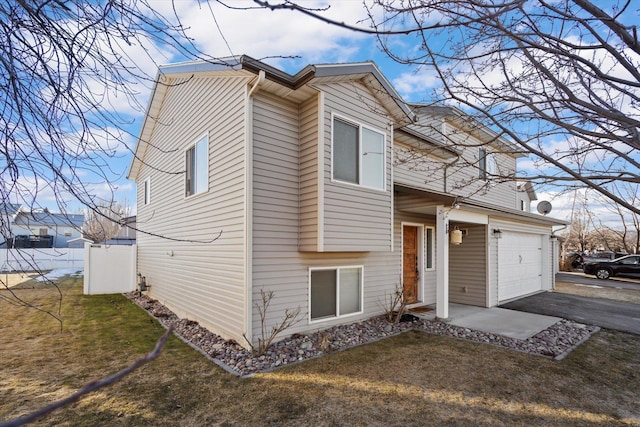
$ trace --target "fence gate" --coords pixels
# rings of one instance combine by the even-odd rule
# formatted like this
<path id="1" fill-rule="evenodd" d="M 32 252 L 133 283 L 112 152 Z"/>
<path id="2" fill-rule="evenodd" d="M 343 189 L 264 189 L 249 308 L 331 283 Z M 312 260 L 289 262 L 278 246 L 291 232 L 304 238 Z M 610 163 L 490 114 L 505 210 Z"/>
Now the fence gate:
<path id="1" fill-rule="evenodd" d="M 85 248 L 84 285 L 84 294 L 90 295 L 95 294 L 105 294 L 129 292 L 136 290 L 136 245 L 129 246 L 119 245 L 97 245 L 86 243 Z"/>

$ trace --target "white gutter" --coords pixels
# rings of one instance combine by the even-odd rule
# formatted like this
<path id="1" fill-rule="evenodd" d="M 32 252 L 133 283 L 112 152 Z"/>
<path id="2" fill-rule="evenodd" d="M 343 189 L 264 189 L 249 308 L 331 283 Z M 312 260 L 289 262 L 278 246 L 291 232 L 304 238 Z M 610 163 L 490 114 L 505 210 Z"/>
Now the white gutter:
<path id="1" fill-rule="evenodd" d="M 248 97 L 251 98 L 254 93 L 258 88 L 264 81 L 266 76 L 264 70 L 260 70 L 258 75 L 258 79 L 257 80 L 251 88 L 248 94 Z"/>

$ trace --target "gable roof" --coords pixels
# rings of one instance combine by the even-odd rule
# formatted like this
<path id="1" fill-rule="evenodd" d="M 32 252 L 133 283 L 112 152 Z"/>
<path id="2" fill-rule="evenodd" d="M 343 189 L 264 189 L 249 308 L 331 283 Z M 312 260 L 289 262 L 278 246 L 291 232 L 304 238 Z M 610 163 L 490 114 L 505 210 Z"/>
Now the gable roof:
<path id="1" fill-rule="evenodd" d="M 20 204 L 8 203 L 0 203 L 0 214 L 10 215 L 14 215 L 18 213 L 21 209 L 21 205 Z"/>
<path id="2" fill-rule="evenodd" d="M 69 214 L 40 212 L 20 212 L 16 217 L 14 221 L 15 225 L 34 226 L 44 225 L 49 226 L 62 226 L 78 228 L 78 229 L 82 227 L 84 223 L 84 215 L 80 214 Z"/>
<path id="3" fill-rule="evenodd" d="M 457 108 L 449 106 L 440 106 L 412 104 L 414 111 L 419 115 L 439 116 L 449 120 L 457 126 L 473 135 L 477 136 L 481 141 L 490 145 L 497 145 L 507 152 L 518 158 L 526 157 L 528 154 L 525 150 L 515 145 L 513 142 L 489 128 L 470 115 Z"/>
<path id="4" fill-rule="evenodd" d="M 521 192 L 526 192 L 530 200 L 533 201 L 538 200 L 537 195 L 533 186 L 530 181 L 518 181 L 517 184 L 517 190 Z"/>
<path id="5" fill-rule="evenodd" d="M 333 64 L 321 64 L 309 65 L 292 75 L 246 55 L 240 55 L 212 61 L 199 61 L 179 63 L 160 66 L 133 157 L 127 175 L 128 179 L 134 179 L 137 174 L 144 156 L 145 150 L 152 135 L 155 122 L 149 117 L 157 117 L 164 98 L 169 87 L 166 83 L 170 78 L 187 77 L 197 74 L 202 75 L 225 75 L 227 72 L 229 76 L 241 74 L 254 78 L 263 72 L 266 80 L 286 88 L 290 91 L 297 91 L 307 84 L 318 83 L 328 83 L 347 80 L 361 80 L 366 84 L 372 87 L 377 98 L 390 112 L 397 123 L 401 126 L 414 122 L 416 118 L 413 112 L 374 63 L 370 61 L 357 63 Z"/>

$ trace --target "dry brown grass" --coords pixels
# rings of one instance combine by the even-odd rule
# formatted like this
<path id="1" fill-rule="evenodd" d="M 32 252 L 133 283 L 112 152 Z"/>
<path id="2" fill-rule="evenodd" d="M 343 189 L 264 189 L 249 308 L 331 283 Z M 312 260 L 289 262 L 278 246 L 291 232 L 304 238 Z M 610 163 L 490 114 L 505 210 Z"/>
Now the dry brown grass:
<path id="1" fill-rule="evenodd" d="M 247 379 L 233 377 L 177 339 L 171 339 L 162 356 L 113 387 L 43 419 L 39 425 L 147 426 L 220 426 L 273 425 L 308 426 L 543 425 L 640 425 L 640 408 L 636 402 L 640 391 L 640 337 L 602 330 L 561 362 L 485 345 L 413 332 Z M 63 285 L 65 329 L 60 333 L 57 323 L 38 312 L 0 302 L 0 318 L 2 374 L 0 378 L 0 420 L 6 420 L 75 391 L 87 381 L 113 373 L 152 348 L 163 329 L 144 312 L 121 296 L 81 296 L 81 279 L 73 279 Z M 21 290 L 43 300 L 46 289 Z"/>
<path id="2" fill-rule="evenodd" d="M 607 299 L 638 304 L 640 304 L 640 291 L 628 289 L 620 289 L 605 287 L 600 287 L 580 286 L 572 283 L 564 282 L 556 282 L 555 287 L 555 292 L 563 293 L 582 296 Z"/>

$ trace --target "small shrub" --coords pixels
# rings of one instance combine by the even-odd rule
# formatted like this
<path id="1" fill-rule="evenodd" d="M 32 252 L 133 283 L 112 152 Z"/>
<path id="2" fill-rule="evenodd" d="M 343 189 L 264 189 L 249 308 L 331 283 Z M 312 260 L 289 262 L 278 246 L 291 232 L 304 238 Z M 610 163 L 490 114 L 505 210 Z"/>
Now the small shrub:
<path id="1" fill-rule="evenodd" d="M 262 289 L 260 289 L 261 300 L 254 304 L 260 316 L 261 330 L 261 335 L 258 339 L 257 345 L 255 345 L 244 335 L 243 335 L 249 346 L 254 356 L 260 356 L 264 355 L 278 334 L 300 322 L 302 319 L 300 316 L 301 307 L 298 307 L 294 310 L 286 309 L 282 320 L 277 324 L 273 326 L 269 332 L 267 332 L 266 321 L 266 314 L 271 301 L 275 293 L 270 290 L 266 292 Z"/>

